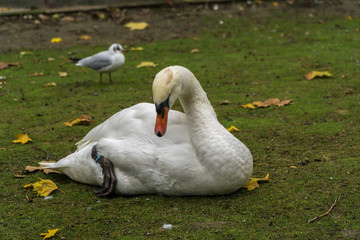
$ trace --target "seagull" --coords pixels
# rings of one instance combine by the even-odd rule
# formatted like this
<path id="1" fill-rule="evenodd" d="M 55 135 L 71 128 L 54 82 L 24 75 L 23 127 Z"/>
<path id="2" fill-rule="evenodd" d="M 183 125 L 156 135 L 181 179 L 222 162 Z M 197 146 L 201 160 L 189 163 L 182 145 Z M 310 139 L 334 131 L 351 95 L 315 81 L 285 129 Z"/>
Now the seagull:
<path id="1" fill-rule="evenodd" d="M 111 80 L 111 72 L 115 71 L 121 67 L 124 63 L 125 61 L 125 57 L 122 52 L 126 52 L 120 44 L 113 43 L 107 51 L 103 51 L 91 56 L 84 58 L 80 60 L 76 63 L 76 66 L 83 66 L 88 67 L 100 73 L 100 84 L 103 85 L 102 78 L 102 73 L 104 72 L 108 72 L 109 74 L 109 80 L 110 84 L 116 83 Z"/>

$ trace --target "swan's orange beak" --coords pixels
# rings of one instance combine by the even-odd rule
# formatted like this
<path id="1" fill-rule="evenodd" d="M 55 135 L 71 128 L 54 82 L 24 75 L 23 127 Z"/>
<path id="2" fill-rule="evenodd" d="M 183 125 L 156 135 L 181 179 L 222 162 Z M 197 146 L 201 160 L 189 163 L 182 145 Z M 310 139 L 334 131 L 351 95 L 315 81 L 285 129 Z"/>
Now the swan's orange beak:
<path id="1" fill-rule="evenodd" d="M 166 133 L 167 125 L 167 121 L 168 117 L 169 107 L 163 107 L 161 112 L 157 114 L 155 126 L 155 134 L 160 137 L 164 135 Z"/>

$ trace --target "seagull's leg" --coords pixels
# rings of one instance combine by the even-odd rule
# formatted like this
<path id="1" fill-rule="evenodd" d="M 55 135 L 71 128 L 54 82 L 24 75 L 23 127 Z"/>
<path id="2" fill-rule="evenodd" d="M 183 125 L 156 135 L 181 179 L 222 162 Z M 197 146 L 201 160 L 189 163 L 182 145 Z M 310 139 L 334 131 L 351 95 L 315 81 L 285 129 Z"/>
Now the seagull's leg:
<path id="1" fill-rule="evenodd" d="M 103 85 L 102 76 L 102 72 L 100 72 L 100 85 Z"/>
<path id="2" fill-rule="evenodd" d="M 116 83 L 112 81 L 111 76 L 111 72 L 109 72 L 109 78 L 110 84 L 114 84 Z"/>
<path id="3" fill-rule="evenodd" d="M 114 194 L 115 193 L 116 179 L 116 178 L 113 165 L 110 159 L 104 157 L 98 154 L 96 150 L 96 146 L 94 146 L 91 154 L 93 159 L 99 163 L 103 170 L 104 180 L 103 178 L 103 183 L 100 189 L 94 192 L 97 196 L 102 197 L 108 197 Z"/>

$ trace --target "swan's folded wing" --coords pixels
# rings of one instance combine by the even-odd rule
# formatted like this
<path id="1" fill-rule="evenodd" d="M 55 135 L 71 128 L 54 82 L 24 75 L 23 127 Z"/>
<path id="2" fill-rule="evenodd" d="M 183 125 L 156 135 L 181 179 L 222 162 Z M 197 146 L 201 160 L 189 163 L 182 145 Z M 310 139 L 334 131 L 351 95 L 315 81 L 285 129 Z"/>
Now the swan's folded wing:
<path id="1" fill-rule="evenodd" d="M 155 136 L 154 130 L 156 114 L 154 105 L 149 103 L 140 103 L 120 111 L 112 116 L 104 122 L 93 129 L 80 141 L 76 144 L 79 150 L 91 143 L 99 141 L 102 138 L 117 139 L 126 138 L 127 136 L 134 135 L 146 137 L 151 137 Z M 163 138 L 169 139 L 175 143 L 187 142 L 190 141 L 186 118 L 184 113 L 172 110 L 169 113 L 168 132 Z"/>

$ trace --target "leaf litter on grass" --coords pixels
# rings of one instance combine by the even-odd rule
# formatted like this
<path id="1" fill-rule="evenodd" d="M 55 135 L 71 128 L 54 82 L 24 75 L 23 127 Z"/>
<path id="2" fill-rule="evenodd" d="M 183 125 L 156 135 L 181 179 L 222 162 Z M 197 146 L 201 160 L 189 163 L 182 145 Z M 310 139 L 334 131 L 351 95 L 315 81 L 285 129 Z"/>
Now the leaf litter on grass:
<path id="1" fill-rule="evenodd" d="M 254 101 L 254 102 L 241 105 L 242 108 L 248 108 L 252 109 L 259 108 L 265 108 L 271 106 L 276 106 L 281 107 L 287 105 L 288 105 L 294 100 L 292 99 L 288 99 L 280 101 L 278 98 L 270 98 L 272 99 L 268 99 L 262 102 L 260 101 Z"/>
<path id="2" fill-rule="evenodd" d="M 27 135 L 29 134 L 17 134 L 16 137 L 18 139 L 11 141 L 14 143 L 20 143 L 25 144 L 33 140 Z"/>
<path id="3" fill-rule="evenodd" d="M 64 193 L 61 189 L 59 189 L 55 183 L 51 180 L 45 180 L 40 178 L 39 177 L 40 181 L 33 183 L 28 184 L 23 187 L 29 189 L 33 189 L 33 191 L 37 193 L 37 197 L 38 196 L 46 197 L 55 190 L 59 190 Z"/>

